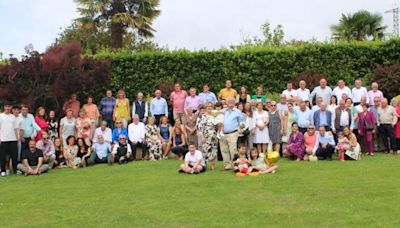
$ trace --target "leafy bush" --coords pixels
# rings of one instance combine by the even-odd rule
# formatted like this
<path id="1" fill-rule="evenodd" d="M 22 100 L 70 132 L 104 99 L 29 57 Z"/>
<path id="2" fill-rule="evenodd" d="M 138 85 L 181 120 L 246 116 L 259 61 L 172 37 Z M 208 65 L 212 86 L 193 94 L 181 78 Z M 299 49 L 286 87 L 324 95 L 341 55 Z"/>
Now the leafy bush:
<path id="1" fill-rule="evenodd" d="M 392 64 L 400 59 L 400 38 L 384 42 L 364 42 L 317 44 L 307 44 L 294 47 L 283 47 L 279 48 L 267 47 L 250 47 L 233 50 L 204 51 L 190 52 L 185 50 L 139 53 L 134 54 L 118 53 L 104 53 L 94 56 L 98 59 L 106 59 L 111 61 L 113 77 L 111 83 L 113 89 L 124 89 L 131 99 L 139 90 L 147 94 L 152 94 L 158 85 L 177 81 L 181 81 L 185 88 L 193 86 L 201 90 L 202 84 L 209 83 L 214 92 L 224 87 L 225 79 L 231 79 L 237 89 L 242 85 L 246 86 L 252 93 L 258 85 L 262 85 L 269 93 L 281 93 L 288 81 L 292 80 L 296 76 L 306 78 L 311 74 L 303 72 L 316 72 L 327 77 L 330 84 L 336 84 L 338 79 L 344 79 L 348 84 L 352 84 L 356 78 L 363 78 L 367 85 L 375 68 L 375 64 Z M 315 85 L 316 79 L 307 79 L 309 86 Z"/>
<path id="2" fill-rule="evenodd" d="M 319 85 L 320 80 L 324 78 L 328 80 L 328 77 L 318 72 L 304 72 L 295 76 L 291 81 L 293 83 L 294 87 L 298 88 L 299 87 L 299 83 L 302 79 L 303 80 L 306 82 L 306 86 L 309 88 L 313 88 Z"/>
<path id="3" fill-rule="evenodd" d="M 372 81 L 377 81 L 380 86 L 380 88 L 386 97 L 392 98 L 400 94 L 400 88 L 399 90 L 400 80 L 400 62 L 396 62 L 395 64 L 389 65 L 379 65 L 378 63 L 372 77 Z"/>

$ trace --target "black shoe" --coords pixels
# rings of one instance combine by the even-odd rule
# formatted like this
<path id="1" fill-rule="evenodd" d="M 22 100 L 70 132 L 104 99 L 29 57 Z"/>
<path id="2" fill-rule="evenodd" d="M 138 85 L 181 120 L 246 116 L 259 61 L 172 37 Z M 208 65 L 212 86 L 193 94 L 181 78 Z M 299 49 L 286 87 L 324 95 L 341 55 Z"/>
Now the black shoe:
<path id="1" fill-rule="evenodd" d="M 184 171 L 182 170 L 177 171 L 180 173 L 184 173 Z"/>

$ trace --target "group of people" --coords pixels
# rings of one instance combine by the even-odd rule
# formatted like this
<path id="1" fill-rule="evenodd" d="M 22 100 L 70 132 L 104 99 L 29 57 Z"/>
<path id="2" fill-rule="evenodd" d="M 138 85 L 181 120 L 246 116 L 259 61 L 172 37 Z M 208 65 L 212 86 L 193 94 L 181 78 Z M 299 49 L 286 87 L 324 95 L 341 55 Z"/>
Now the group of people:
<path id="1" fill-rule="evenodd" d="M 106 96 L 96 105 L 92 96 L 87 98 L 85 104 L 81 105 L 76 94 L 72 94 L 60 113 L 40 107 L 33 116 L 27 106 L 4 104 L 4 112 L 0 114 L 0 150 L 1 176 L 10 175 L 10 160 L 13 172 L 18 174 L 37 175 L 57 167 L 79 168 L 99 163 L 114 163 L 125 164 L 134 160 L 156 160 L 167 159 L 172 154 L 184 161 L 179 172 L 198 173 L 206 171 L 208 161 L 211 169 L 215 169 L 218 153 L 222 156 L 224 169 L 246 174 L 275 172 L 277 165 L 263 162 L 262 157 L 268 150 L 280 151 L 284 157 L 295 160 L 332 160 L 335 150 L 339 160 L 343 161 L 347 159 L 360 160 L 361 151 L 373 156 L 375 151 L 386 151 L 390 153 L 400 153 L 400 107 L 397 100 L 393 99 L 390 104 L 378 87 L 377 83 L 372 83 L 370 92 L 363 86 L 361 80 L 356 80 L 354 88 L 348 88 L 343 80 L 339 80 L 337 86 L 332 90 L 325 79 L 320 79 L 320 85 L 311 91 L 307 89 L 305 81 L 299 81 L 299 89 L 294 89 L 292 83 L 287 83 L 287 89 L 282 92 L 279 101 L 274 101 L 267 97 L 261 86 L 257 87 L 255 94 L 250 94 L 243 85 L 238 92 L 232 87 L 232 82 L 228 79 L 225 86 L 217 95 L 211 92 L 208 85 L 203 85 L 203 91 L 198 94 L 196 88 L 192 87 L 186 92 L 178 82 L 167 100 L 160 90 L 156 90 L 150 102 L 144 99 L 143 93 L 138 93 L 135 100 L 131 102 L 123 90 L 118 91 L 115 99 L 111 90 L 106 90 Z M 138 157 L 136 153 L 138 146 L 142 152 Z"/>

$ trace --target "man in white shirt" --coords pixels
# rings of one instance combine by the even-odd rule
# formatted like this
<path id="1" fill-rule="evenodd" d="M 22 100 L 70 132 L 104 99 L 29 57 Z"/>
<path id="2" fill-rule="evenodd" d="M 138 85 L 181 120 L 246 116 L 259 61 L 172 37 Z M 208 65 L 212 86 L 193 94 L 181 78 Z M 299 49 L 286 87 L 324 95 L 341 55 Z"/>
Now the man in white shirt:
<path id="1" fill-rule="evenodd" d="M 139 122 L 139 117 L 138 115 L 134 115 L 132 119 L 133 122 L 128 126 L 128 135 L 132 150 L 133 154 L 133 159 L 136 159 L 136 151 L 138 145 L 142 148 L 142 159 L 144 160 L 145 157 L 147 153 L 147 145 L 145 139 L 145 127 L 143 123 Z"/>
<path id="2" fill-rule="evenodd" d="M 112 142 L 112 131 L 111 129 L 107 127 L 107 123 L 106 121 L 102 121 L 100 125 L 100 127 L 96 128 L 95 132 L 94 133 L 93 141 L 94 143 L 98 142 L 98 136 L 101 135 L 103 136 L 105 142 L 111 144 Z"/>
<path id="3" fill-rule="evenodd" d="M 196 174 L 207 171 L 206 170 L 206 166 L 204 158 L 201 151 L 197 150 L 195 146 L 196 145 L 191 144 L 188 148 L 189 152 L 185 155 L 184 163 L 179 167 L 181 168 L 179 172 L 191 174 Z"/>
<path id="4" fill-rule="evenodd" d="M 332 89 L 328 86 L 327 85 L 327 80 L 323 78 L 323 79 L 320 80 L 320 86 L 314 88 L 310 96 L 310 103 L 311 105 L 315 96 L 317 98 L 320 97 L 322 98 L 324 103 L 329 104 L 332 93 Z"/>
<path id="5" fill-rule="evenodd" d="M 345 106 L 345 102 L 346 101 L 342 100 L 339 103 L 339 105 L 332 114 L 332 131 L 335 135 L 335 137 L 336 141 L 338 136 L 341 131 L 342 131 L 344 127 L 349 126 L 351 131 L 352 131 L 354 127 L 353 118 L 352 118 L 350 109 L 346 108 Z"/>
<path id="6" fill-rule="evenodd" d="M 297 89 L 296 94 L 297 100 L 298 102 L 305 101 L 309 101 L 310 95 L 310 90 L 306 88 L 306 82 L 303 80 L 302 79 L 299 83 L 299 89 Z"/>
<path id="7" fill-rule="evenodd" d="M 276 104 L 278 105 L 276 107 L 279 112 L 280 113 L 282 114 L 283 113 L 287 111 L 288 111 L 287 99 L 286 95 L 282 94 L 280 96 L 280 102 Z"/>
<path id="8" fill-rule="evenodd" d="M 7 161 L 6 160 L 7 156 L 11 157 L 14 174 L 17 170 L 18 148 L 18 132 L 19 128 L 18 123 L 15 117 L 11 112 L 12 110 L 12 106 L 6 103 L 4 106 L 4 112 L 0 114 L 0 159 L 1 175 L 2 177 L 6 176 L 6 165 Z M 10 172 L 8 170 L 7 174 Z"/>
<path id="9" fill-rule="evenodd" d="M 139 92 L 137 95 L 137 99 L 133 102 L 132 109 L 132 116 L 136 114 L 138 114 L 140 122 L 141 122 L 145 123 L 147 119 L 148 115 L 148 105 L 146 101 L 144 100 L 144 96 L 142 92 Z"/>
<path id="10" fill-rule="evenodd" d="M 338 82 L 338 86 L 334 88 L 333 93 L 337 98 L 338 104 L 342 99 L 343 94 L 346 94 L 348 98 L 352 98 L 352 94 L 350 89 L 345 85 L 345 81 L 343 80 L 339 80 Z"/>
<path id="11" fill-rule="evenodd" d="M 292 103 L 296 101 L 297 93 L 297 91 L 293 89 L 293 84 L 289 82 L 288 84 L 287 82 L 287 89 L 282 92 L 283 93 L 281 94 L 286 96 L 287 103 L 288 102 Z"/>
<path id="12" fill-rule="evenodd" d="M 352 95 L 354 106 L 356 106 L 360 104 L 362 96 L 366 98 L 366 102 L 369 103 L 369 98 L 367 89 L 364 87 L 362 87 L 362 82 L 360 79 L 356 79 L 358 80 L 355 80 L 355 86 L 352 90 Z"/>

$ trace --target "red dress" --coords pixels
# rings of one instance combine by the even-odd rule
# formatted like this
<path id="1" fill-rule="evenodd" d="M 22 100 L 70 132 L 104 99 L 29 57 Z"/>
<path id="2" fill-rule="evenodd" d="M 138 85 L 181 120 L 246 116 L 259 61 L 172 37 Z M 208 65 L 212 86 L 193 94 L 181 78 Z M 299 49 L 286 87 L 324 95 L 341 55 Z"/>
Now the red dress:
<path id="1" fill-rule="evenodd" d="M 42 131 L 48 132 L 48 129 L 49 127 L 46 120 L 37 116 L 35 116 L 35 121 L 37 125 L 41 128 L 41 131 L 38 132 L 36 136 L 36 141 L 40 140 L 42 137 Z"/>
<path id="2" fill-rule="evenodd" d="M 395 136 L 396 138 L 400 138 L 400 118 L 398 118 L 398 120 L 395 126 Z M 396 112 L 399 116 L 400 114 L 400 107 L 399 105 L 396 109 Z"/>

